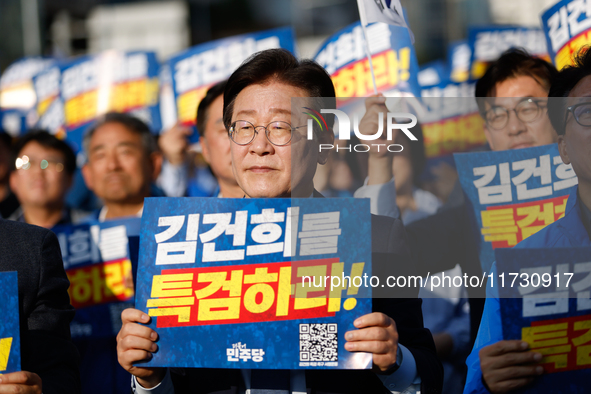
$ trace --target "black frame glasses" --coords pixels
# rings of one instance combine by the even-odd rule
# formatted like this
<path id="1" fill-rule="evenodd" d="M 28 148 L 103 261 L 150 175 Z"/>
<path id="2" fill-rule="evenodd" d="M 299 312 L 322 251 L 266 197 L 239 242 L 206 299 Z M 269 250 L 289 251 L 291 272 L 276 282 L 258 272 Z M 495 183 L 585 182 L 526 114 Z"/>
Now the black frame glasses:
<path id="1" fill-rule="evenodd" d="M 282 121 L 275 121 L 271 122 L 265 126 L 256 126 L 250 122 L 242 120 L 237 120 L 232 123 L 228 132 L 230 139 L 238 145 L 242 146 L 249 145 L 255 138 L 258 133 L 257 128 L 264 128 L 267 140 L 272 144 L 276 146 L 284 146 L 290 143 L 293 135 L 293 131 L 299 128 L 307 126 L 292 127 L 290 123 Z M 236 125 L 242 122 L 243 124 L 243 129 L 246 126 L 250 126 L 249 130 L 244 131 L 241 133 L 253 133 L 250 138 L 241 139 L 237 136 L 241 131 L 237 129 Z M 271 137 L 275 134 L 280 133 L 284 133 L 289 131 L 289 139 L 285 142 L 277 141 L 278 135 Z"/>
<path id="2" fill-rule="evenodd" d="M 520 101 L 514 108 L 508 109 L 502 106 L 494 106 L 483 114 L 487 125 L 494 130 L 501 130 L 505 128 L 509 122 L 511 111 L 515 112 L 516 117 L 522 122 L 529 123 L 538 119 L 540 115 L 547 106 L 542 104 L 541 106 L 542 100 L 535 100 L 531 98 Z M 496 118 L 491 118 L 491 113 L 494 117 L 496 113 Z"/>
<path id="3" fill-rule="evenodd" d="M 573 114 L 573 117 L 578 124 L 584 127 L 591 127 L 591 102 L 583 102 L 567 107 L 564 122 L 565 127 L 568 120 L 568 116 L 569 112 Z M 589 112 L 584 112 L 584 110 L 576 111 L 580 108 L 584 108 L 588 106 Z M 584 115 L 582 119 L 581 118 L 582 115 Z"/>

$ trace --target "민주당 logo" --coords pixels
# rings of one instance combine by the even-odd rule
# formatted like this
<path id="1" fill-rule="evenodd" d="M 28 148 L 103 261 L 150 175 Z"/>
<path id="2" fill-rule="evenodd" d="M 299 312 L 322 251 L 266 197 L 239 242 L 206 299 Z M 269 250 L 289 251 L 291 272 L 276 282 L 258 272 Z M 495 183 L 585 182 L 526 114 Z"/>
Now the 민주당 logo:
<path id="1" fill-rule="evenodd" d="M 351 122 L 348 115 L 344 111 L 333 109 L 321 109 L 320 112 L 308 107 L 302 107 L 310 112 L 302 112 L 311 117 L 307 122 L 307 139 L 311 141 L 314 137 L 314 120 L 322 132 L 330 130 L 325 119 L 321 114 L 329 113 L 334 115 L 338 126 L 338 134 L 335 135 L 341 140 L 351 140 Z M 388 141 L 393 141 L 393 130 L 401 130 L 411 141 L 418 141 L 409 129 L 415 126 L 418 121 L 416 116 L 410 113 L 392 113 L 388 112 L 386 115 L 387 122 L 386 127 L 386 136 Z M 353 114 L 353 132 L 360 140 L 369 141 L 377 140 L 382 136 L 384 129 L 383 113 L 378 113 L 378 128 L 375 134 L 362 134 L 359 129 L 359 124 L 360 118 L 358 114 Z M 345 150 L 351 152 L 351 148 L 356 152 L 367 152 L 372 148 L 367 144 L 355 144 L 357 145 L 336 146 L 336 151 Z M 390 152 L 402 152 L 403 146 L 399 144 L 372 144 L 379 151 L 380 147 L 384 147 Z M 335 148 L 334 144 L 319 144 L 319 151 Z M 410 123 L 396 123 L 401 119 L 410 119 Z"/>

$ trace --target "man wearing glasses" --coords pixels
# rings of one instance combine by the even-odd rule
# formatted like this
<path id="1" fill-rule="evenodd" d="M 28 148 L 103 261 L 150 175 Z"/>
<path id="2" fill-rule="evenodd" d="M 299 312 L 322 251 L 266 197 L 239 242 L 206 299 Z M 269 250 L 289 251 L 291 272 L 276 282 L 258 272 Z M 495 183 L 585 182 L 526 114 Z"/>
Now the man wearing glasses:
<path id="1" fill-rule="evenodd" d="M 10 174 L 10 187 L 17 197 L 21 206 L 8 218 L 51 229 L 57 224 L 69 224 L 81 219 L 84 213 L 69 209 L 65 205 L 65 196 L 72 183 L 73 175 L 76 168 L 76 158 L 74 152 L 67 143 L 44 131 L 36 131 L 27 134 L 17 141 L 14 151 L 17 157 L 14 163 L 16 170 Z"/>
<path id="2" fill-rule="evenodd" d="M 129 309 L 122 313 L 123 326 L 118 336 L 118 356 L 120 364 L 135 376 L 134 393 L 204 393 L 297 394 L 309 392 L 328 394 L 333 393 L 379 393 L 400 392 L 417 383 L 425 393 L 437 393 L 441 391 L 442 373 L 441 366 L 436 357 L 430 333 L 422 325 L 420 302 L 417 298 L 399 298 L 395 299 L 373 299 L 374 313 L 358 317 L 354 323 L 355 329 L 345 334 L 345 349 L 352 352 L 367 352 L 373 354 L 373 371 L 312 370 L 306 371 L 244 371 L 242 382 L 236 378 L 236 370 L 186 370 L 184 375 L 157 368 L 141 368 L 137 361 L 148 359 L 157 349 L 157 333 L 136 323 L 149 321 L 149 317 L 139 310 Z M 318 143 L 333 143 L 334 135 L 331 129 L 316 132 L 308 140 L 305 126 L 307 118 L 302 113 L 292 114 L 292 98 L 332 98 L 331 108 L 336 107 L 335 91 L 330 77 L 323 68 L 313 61 L 299 61 L 286 50 L 266 50 L 258 53 L 237 69 L 229 79 L 224 94 L 224 123 L 231 139 L 232 168 L 238 183 L 248 198 L 288 198 L 323 197 L 314 190 L 313 179 L 317 164 L 324 164 L 328 158 L 328 151 L 319 152 Z M 372 220 L 372 253 L 388 255 L 387 268 L 393 272 L 402 268 L 409 256 L 403 227 L 399 220 L 374 216 Z"/>
<path id="3" fill-rule="evenodd" d="M 578 178 L 578 185 L 569 196 L 564 217 L 548 226 L 519 243 L 516 248 L 574 247 L 591 246 L 591 59 L 591 51 L 587 49 L 579 53 L 574 66 L 563 68 L 553 80 L 549 95 L 548 115 L 552 124 L 558 135 L 558 146 L 561 158 L 565 164 L 571 164 Z M 531 383 L 535 377 L 543 373 L 543 368 L 537 364 L 542 358 L 542 354 L 527 350 L 528 344 L 519 340 L 502 340 L 500 309 L 498 296 L 492 296 L 487 298 L 483 315 L 483 320 L 474 349 L 468 360 L 469 373 L 465 393 L 500 393 L 512 391 Z"/>

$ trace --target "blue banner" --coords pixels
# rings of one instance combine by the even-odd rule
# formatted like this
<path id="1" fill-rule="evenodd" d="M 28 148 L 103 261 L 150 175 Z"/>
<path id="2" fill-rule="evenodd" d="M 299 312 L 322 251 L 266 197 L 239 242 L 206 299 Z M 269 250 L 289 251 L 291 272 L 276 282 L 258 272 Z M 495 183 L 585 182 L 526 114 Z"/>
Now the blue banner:
<path id="1" fill-rule="evenodd" d="M 446 79 L 435 85 L 422 87 L 421 94 L 425 111 L 419 117 L 423 131 L 426 156 L 430 163 L 434 163 L 443 157 L 453 166 L 452 153 L 469 151 L 483 148 L 486 144 L 486 139 L 484 133 L 484 122 L 478 110 L 478 106 L 474 97 L 475 84 L 469 82 L 457 83 Z"/>
<path id="2" fill-rule="evenodd" d="M 253 33 L 230 37 L 201 44 L 193 47 L 171 58 L 168 62 L 170 69 L 178 122 L 186 126 L 194 126 L 198 104 L 204 98 L 207 91 L 214 84 L 228 78 L 242 62 L 255 53 L 263 50 L 275 48 L 284 48 L 295 54 L 295 42 L 293 29 L 287 28 L 282 28 Z M 192 142 L 196 142 L 199 135 L 195 129 L 190 138 Z"/>
<path id="3" fill-rule="evenodd" d="M 403 27 L 390 25 L 378 22 L 367 26 L 368 42 L 375 74 L 377 89 L 386 96 L 400 94 L 417 97 L 421 96 L 418 80 L 419 67 L 414 47 L 411 42 L 408 29 Z M 365 54 L 363 32 L 360 22 L 356 22 L 341 30 L 327 39 L 313 58 L 328 71 L 333 81 L 337 98 L 347 98 L 366 97 L 374 93 L 368 58 Z M 347 106 L 348 100 L 339 100 L 339 106 Z"/>
<path id="4" fill-rule="evenodd" d="M 591 366 L 591 302 L 590 297 L 591 279 L 591 248 L 574 248 L 522 249 L 500 249 L 495 251 L 498 275 L 496 285 L 499 290 L 504 339 L 518 339 L 528 342 L 531 350 L 541 353 L 543 357 L 540 363 L 544 368 L 544 374 L 536 378 L 531 386 L 520 392 L 529 393 L 549 392 L 556 393 L 586 393 L 590 390 L 588 378 Z"/>
<path id="5" fill-rule="evenodd" d="M 66 137 L 72 144 L 76 153 L 81 150 L 82 138 L 89 125 L 100 115 L 110 111 L 130 113 L 147 123 L 154 133 L 160 132 L 161 128 L 159 101 L 159 85 L 158 76 L 159 66 L 157 62 L 155 53 L 143 51 L 124 52 L 112 51 L 107 51 L 98 55 L 86 56 L 64 64 L 60 65 L 60 94 L 59 99 L 52 100 L 63 106 L 63 120 Z M 47 91 L 52 90 L 45 86 Z"/>
<path id="6" fill-rule="evenodd" d="M 61 69 L 59 64 L 55 64 L 50 67 L 37 74 L 33 79 L 33 84 L 36 95 L 36 111 L 38 119 L 37 123 L 37 127 L 41 129 L 46 130 L 62 139 L 66 137 L 64 114 L 64 105 L 60 95 Z"/>
<path id="7" fill-rule="evenodd" d="M 582 47 L 591 43 L 591 9 L 586 1 L 574 0 L 563 0 L 558 2 L 543 12 L 541 16 L 543 30 L 546 38 L 549 55 L 552 61 L 559 70 L 567 65 L 571 65 L 573 56 Z"/>
<path id="8" fill-rule="evenodd" d="M 71 303 L 76 309 L 76 315 L 71 324 L 71 333 L 73 338 L 115 337 L 121 328 L 121 312 L 126 308 L 133 307 L 134 289 L 133 278 L 134 264 L 137 270 L 137 260 L 131 260 L 129 236 L 138 234 L 140 218 L 132 218 L 95 223 L 57 226 L 53 229 L 59 240 L 66 273 L 70 281 L 69 294 Z"/>
<path id="9" fill-rule="evenodd" d="M 38 73 L 54 64 L 55 60 L 50 58 L 34 57 L 26 57 L 15 62 L 8 66 L 0 78 L 0 105 L 3 109 L 14 108 L 25 110 L 33 109 L 36 101 L 35 93 L 32 83 L 32 78 Z"/>
<path id="10" fill-rule="evenodd" d="M 562 162 L 556 144 L 536 147 L 492 152 L 482 152 L 453 154 L 462 187 L 475 216 L 478 238 L 466 242 L 480 242 L 480 260 L 483 271 L 488 272 L 494 260 L 493 249 L 514 247 L 517 243 L 564 216 L 568 196 L 571 190 L 578 182 L 571 165 L 567 165 Z"/>
<path id="11" fill-rule="evenodd" d="M 145 202 L 141 233 L 136 307 L 153 317 L 149 326 L 159 334 L 158 350 L 144 366 L 289 369 L 371 369 L 371 354 L 346 352 L 344 334 L 353 328 L 354 319 L 371 311 L 371 287 L 359 287 L 362 275 L 371 273 L 371 251 L 369 201 L 356 199 L 267 199 L 147 198 Z"/>
<path id="12" fill-rule="evenodd" d="M 470 45 L 467 40 L 456 41 L 451 42 L 448 47 L 448 68 L 450 71 L 450 78 L 453 82 L 457 82 L 459 83 L 468 81 L 470 77 L 470 63 L 472 54 Z"/>
<path id="13" fill-rule="evenodd" d="M 0 304 L 0 316 L 2 316 L 0 323 L 0 375 L 8 373 L 21 371 L 20 346 L 19 315 L 19 304 L 18 287 L 17 272 L 11 271 L 9 272 L 0 272 Z"/>

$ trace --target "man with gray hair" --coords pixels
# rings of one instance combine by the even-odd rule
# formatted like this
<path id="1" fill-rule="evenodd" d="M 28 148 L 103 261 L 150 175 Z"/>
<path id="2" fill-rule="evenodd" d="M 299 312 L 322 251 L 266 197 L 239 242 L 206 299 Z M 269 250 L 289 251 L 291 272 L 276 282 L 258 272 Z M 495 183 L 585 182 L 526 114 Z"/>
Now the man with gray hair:
<path id="1" fill-rule="evenodd" d="M 84 136 L 83 145 L 87 158 L 87 162 L 81 170 L 87 187 L 95 193 L 104 203 L 103 208 L 95 215 L 99 221 L 129 216 L 142 216 L 144 198 L 151 196 L 150 189 L 151 183 L 156 180 L 161 170 L 162 158 L 158 151 L 154 137 L 145 123 L 131 115 L 120 113 L 108 113 L 97 120 Z"/>
<path id="2" fill-rule="evenodd" d="M 86 185 L 103 201 L 104 206 L 88 218 L 89 221 L 96 220 L 101 221 L 129 217 L 140 217 L 143 211 L 144 198 L 152 196 L 151 183 L 156 180 L 161 170 L 162 158 L 158 150 L 155 139 L 148 126 L 142 121 L 128 114 L 111 112 L 99 117 L 84 135 L 83 146 L 87 160 L 86 164 L 81 168 Z M 117 364 L 116 343 L 112 337 L 98 339 L 77 341 L 81 355 L 81 374 L 83 391 L 88 394 L 110 393 L 123 394 L 129 391 L 129 378 L 125 371 Z M 99 369 L 101 380 L 97 379 Z"/>

